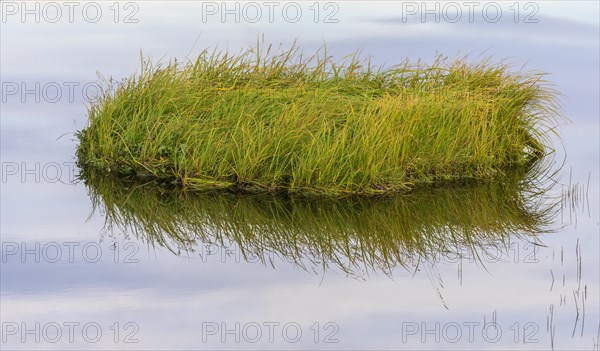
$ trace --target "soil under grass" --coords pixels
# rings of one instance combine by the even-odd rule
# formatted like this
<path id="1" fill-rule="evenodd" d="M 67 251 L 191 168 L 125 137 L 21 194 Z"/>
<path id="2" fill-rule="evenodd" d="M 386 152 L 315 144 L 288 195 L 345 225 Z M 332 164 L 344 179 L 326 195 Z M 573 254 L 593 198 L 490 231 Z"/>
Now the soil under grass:
<path id="1" fill-rule="evenodd" d="M 508 66 L 489 62 L 470 63 L 465 60 L 450 61 L 440 57 L 432 64 L 404 62 L 390 68 L 376 68 L 353 54 L 336 63 L 321 52 L 307 58 L 295 47 L 284 51 L 257 47 L 235 55 L 205 51 L 193 62 L 158 65 L 142 61 L 142 71 L 115 86 L 110 85 L 89 108 L 89 126 L 78 134 L 80 141 L 77 152 L 80 166 L 122 175 L 157 179 L 193 190 L 233 188 L 246 192 L 282 192 L 298 194 L 344 195 L 349 194 L 372 195 L 400 191 L 419 185 L 451 180 L 492 178 L 516 168 L 526 167 L 552 150 L 547 133 L 554 131 L 559 114 L 555 91 L 543 79 L 543 73 L 512 72 Z"/>

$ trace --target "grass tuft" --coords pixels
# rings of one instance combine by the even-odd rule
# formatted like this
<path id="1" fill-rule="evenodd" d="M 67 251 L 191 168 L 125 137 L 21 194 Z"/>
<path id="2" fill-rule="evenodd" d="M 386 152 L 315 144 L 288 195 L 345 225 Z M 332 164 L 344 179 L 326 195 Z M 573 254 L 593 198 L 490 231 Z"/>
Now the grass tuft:
<path id="1" fill-rule="evenodd" d="M 375 67 L 354 53 L 337 62 L 322 52 L 307 57 L 294 45 L 289 50 L 258 46 L 236 54 L 204 50 L 194 62 L 158 64 L 142 60 L 141 71 L 114 87 L 111 83 L 89 107 L 89 126 L 79 133 L 78 159 L 81 166 L 115 174 L 155 179 L 193 190 L 230 188 L 245 192 L 281 192 L 306 195 L 375 195 L 406 190 L 417 185 L 456 180 L 493 178 L 515 168 L 525 167 L 553 151 L 550 142 L 560 115 L 556 92 L 540 72 L 511 72 L 509 66 L 489 62 L 469 63 L 466 59 L 450 60 L 440 56 L 431 64 L 405 62 L 388 68 Z"/>

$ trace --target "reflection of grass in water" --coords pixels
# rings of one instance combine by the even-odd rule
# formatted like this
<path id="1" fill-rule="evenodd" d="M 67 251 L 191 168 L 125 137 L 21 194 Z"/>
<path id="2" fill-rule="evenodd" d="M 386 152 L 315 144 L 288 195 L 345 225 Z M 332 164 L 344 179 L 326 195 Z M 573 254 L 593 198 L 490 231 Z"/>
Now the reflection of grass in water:
<path id="1" fill-rule="evenodd" d="M 506 245 L 511 235 L 534 237 L 545 229 L 556 206 L 545 203 L 543 194 L 533 191 L 525 176 L 504 177 L 502 182 L 474 182 L 458 186 L 416 189 L 409 194 L 376 198 L 308 199 L 268 195 L 244 195 L 228 192 L 191 193 L 176 189 L 170 190 L 149 183 L 143 184 L 102 176 L 88 171 L 82 173 L 95 204 L 106 211 L 107 228 L 118 227 L 137 236 L 175 251 L 193 249 L 196 244 L 209 243 L 225 246 L 231 243 L 237 244 L 243 257 L 265 257 L 275 254 L 306 267 L 307 263 L 313 266 L 328 262 L 350 273 L 360 269 L 370 269 L 388 272 L 396 266 L 410 267 L 421 259 L 432 260 L 448 254 L 472 251 L 492 245 L 496 247 Z"/>

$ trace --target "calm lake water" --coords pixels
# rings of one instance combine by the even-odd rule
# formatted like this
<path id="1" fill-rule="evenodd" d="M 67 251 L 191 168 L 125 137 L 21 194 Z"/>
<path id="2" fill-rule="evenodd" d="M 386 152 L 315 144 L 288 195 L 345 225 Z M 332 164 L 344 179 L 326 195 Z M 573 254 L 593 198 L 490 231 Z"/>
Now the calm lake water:
<path id="1" fill-rule="evenodd" d="M 2 259 L 0 264 L 2 349 L 515 349 L 598 350 L 600 337 L 599 144 L 599 3 L 590 1 L 437 3 L 381 1 L 366 5 L 355 2 L 174 2 L 27 2 L 2 1 L 1 32 L 1 227 Z M 554 185 L 542 175 L 531 181 L 521 174 L 501 185 L 486 184 L 419 190 L 408 196 L 376 200 L 310 201 L 217 193 L 193 195 L 122 183 L 97 175 L 78 182 L 73 132 L 86 127 L 86 98 L 97 92 L 97 72 L 120 79 L 136 71 L 141 55 L 155 59 L 190 58 L 209 46 L 236 51 L 254 44 L 262 34 L 267 42 L 290 44 L 295 39 L 308 53 L 327 43 L 329 53 L 338 57 L 359 49 L 375 63 L 392 65 L 406 58 L 430 61 L 438 54 L 510 62 L 514 67 L 549 72 L 548 78 L 561 93 L 567 124 L 558 127 L 562 140 L 546 172 L 556 172 Z"/>

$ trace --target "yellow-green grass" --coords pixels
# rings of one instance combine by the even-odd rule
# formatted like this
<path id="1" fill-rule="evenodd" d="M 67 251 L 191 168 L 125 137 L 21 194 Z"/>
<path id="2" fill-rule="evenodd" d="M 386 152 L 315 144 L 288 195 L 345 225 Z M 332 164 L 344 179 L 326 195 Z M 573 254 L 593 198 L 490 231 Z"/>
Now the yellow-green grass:
<path id="1" fill-rule="evenodd" d="M 355 54 L 336 61 L 322 52 L 306 57 L 295 46 L 288 50 L 263 48 L 257 47 L 235 54 L 203 51 L 194 62 L 155 64 L 143 60 L 141 71 L 115 86 L 107 84 L 106 89 L 89 107 L 89 126 L 78 134 L 80 141 L 77 152 L 80 165 L 110 173 L 156 179 L 192 190 L 230 188 L 245 192 L 282 192 L 307 195 L 374 195 L 405 190 L 421 184 L 467 179 L 489 179 L 527 165 L 552 151 L 549 134 L 554 131 L 559 113 L 556 91 L 545 81 L 543 73 L 512 71 L 509 66 L 485 60 L 475 63 L 438 57 L 433 64 L 404 62 L 391 68 L 375 67 Z"/>

